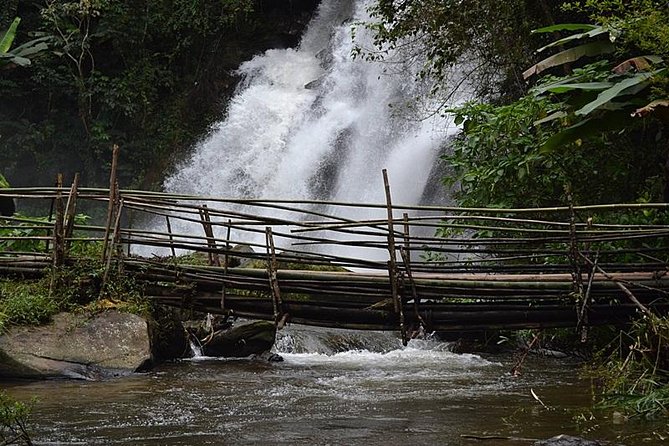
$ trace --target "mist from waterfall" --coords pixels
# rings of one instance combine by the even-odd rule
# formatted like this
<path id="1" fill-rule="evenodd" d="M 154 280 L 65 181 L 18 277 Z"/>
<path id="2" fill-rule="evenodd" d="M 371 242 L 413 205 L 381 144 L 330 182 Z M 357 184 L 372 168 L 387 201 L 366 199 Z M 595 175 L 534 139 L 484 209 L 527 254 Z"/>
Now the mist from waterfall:
<path id="1" fill-rule="evenodd" d="M 415 204 L 420 201 L 431 171 L 446 137 L 456 130 L 449 120 L 436 114 L 428 119 L 415 119 L 411 115 L 417 113 L 406 107 L 423 87 L 415 80 L 415 70 L 386 63 L 355 60 L 351 57 L 353 47 L 352 28 L 357 27 L 356 41 L 364 47 L 372 49 L 372 41 L 366 30 L 355 24 L 369 19 L 366 11 L 369 1 L 323 1 L 297 49 L 272 49 L 241 65 L 239 71 L 243 79 L 228 106 L 225 118 L 214 126 L 186 161 L 165 182 L 166 191 L 210 196 L 297 199 L 324 199 L 365 202 L 384 202 L 384 191 L 381 171 L 388 168 L 395 203 Z"/>

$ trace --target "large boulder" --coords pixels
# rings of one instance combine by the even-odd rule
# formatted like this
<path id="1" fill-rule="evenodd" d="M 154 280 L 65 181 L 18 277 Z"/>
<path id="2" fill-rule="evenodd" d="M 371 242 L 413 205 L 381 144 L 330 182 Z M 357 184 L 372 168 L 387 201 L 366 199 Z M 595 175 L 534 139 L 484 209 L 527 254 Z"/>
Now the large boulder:
<path id="1" fill-rule="evenodd" d="M 55 316 L 50 324 L 37 327 L 15 327 L 0 337 L 0 378 L 35 378 L 66 377 L 84 379 L 97 379 L 123 375 L 148 369 L 152 364 L 151 344 L 146 320 L 140 316 L 116 311 L 107 311 L 96 315 L 61 313 Z"/>
<path id="2" fill-rule="evenodd" d="M 268 352 L 275 343 L 276 328 L 273 323 L 266 321 L 256 321 L 250 323 L 216 331 L 202 341 L 202 354 L 206 356 L 219 357 L 244 357 L 252 355 L 259 355 Z"/>

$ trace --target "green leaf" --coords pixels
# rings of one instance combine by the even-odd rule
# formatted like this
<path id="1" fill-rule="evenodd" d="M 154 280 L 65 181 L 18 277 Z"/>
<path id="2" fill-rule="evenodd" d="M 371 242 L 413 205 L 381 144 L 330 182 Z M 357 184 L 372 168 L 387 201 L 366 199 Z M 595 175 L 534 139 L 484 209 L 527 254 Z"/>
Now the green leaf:
<path id="1" fill-rule="evenodd" d="M 647 84 L 649 79 L 654 75 L 655 75 L 667 69 L 662 69 L 649 73 L 637 73 L 634 77 L 628 78 L 616 84 L 612 87 L 600 93 L 595 100 L 590 102 L 580 109 L 575 112 L 575 114 L 584 116 L 588 114 L 619 96 L 628 94 L 630 93 L 625 91 L 636 86 L 643 86 L 640 84 Z"/>
<path id="2" fill-rule="evenodd" d="M 4 55 L 0 55 L 0 62 L 4 62 L 6 63 L 18 65 L 23 67 L 28 66 L 32 63 L 29 59 L 22 57 L 13 55 L 10 53 Z"/>
<path id="3" fill-rule="evenodd" d="M 582 33 L 577 33 L 555 41 L 550 43 L 547 45 L 538 49 L 537 54 L 549 48 L 562 45 L 571 41 L 586 38 L 592 38 L 609 32 L 609 29 L 603 26 L 599 26 Z"/>
<path id="4" fill-rule="evenodd" d="M 594 29 L 599 28 L 599 26 L 590 24 L 564 23 L 558 24 L 540 28 L 533 30 L 532 33 L 549 33 L 566 30 L 571 31 L 576 31 L 581 30 L 585 31 Z"/>
<path id="5" fill-rule="evenodd" d="M 0 188 L 9 188 L 11 187 L 9 183 L 1 173 L 0 175 Z"/>
<path id="6" fill-rule="evenodd" d="M 568 116 L 568 113 L 564 111 L 558 111 L 556 112 L 551 114 L 542 119 L 533 122 L 533 125 L 536 126 L 558 119 Z"/>
<path id="7" fill-rule="evenodd" d="M 18 17 L 14 19 L 14 20 L 7 31 L 4 34 L 0 40 L 0 53 L 7 53 L 11 47 L 15 37 L 17 28 L 19 24 L 21 19 Z"/>
<path id="8" fill-rule="evenodd" d="M 50 38 L 38 38 L 25 43 L 15 48 L 10 53 L 21 57 L 27 57 L 46 50 L 49 48 L 46 42 Z"/>
<path id="9" fill-rule="evenodd" d="M 602 42 L 594 42 L 577 46 L 558 53 L 543 60 L 531 67 L 523 73 L 523 78 L 526 79 L 547 69 L 576 61 L 587 56 L 597 56 L 615 51 L 615 46 L 609 42 L 604 41 Z"/>
<path id="10" fill-rule="evenodd" d="M 616 85 L 611 82 L 588 82 L 586 83 L 578 83 L 568 84 L 552 85 L 546 86 L 541 88 L 542 92 L 549 92 L 559 94 L 575 90 L 604 90 Z"/>

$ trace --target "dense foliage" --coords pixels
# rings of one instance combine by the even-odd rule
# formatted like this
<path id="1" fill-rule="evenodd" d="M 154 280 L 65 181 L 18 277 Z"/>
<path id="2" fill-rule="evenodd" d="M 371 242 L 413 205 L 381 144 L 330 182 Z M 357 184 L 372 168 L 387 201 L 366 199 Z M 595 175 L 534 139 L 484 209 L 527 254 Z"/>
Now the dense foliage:
<path id="1" fill-rule="evenodd" d="M 666 65 L 669 55 L 661 42 L 654 40 L 664 34 L 669 42 L 669 20 L 657 21 L 657 14 L 669 19 L 669 10 L 649 6 L 652 2 L 642 1 L 635 12 L 628 6 L 623 17 L 614 17 L 615 10 L 608 10 L 609 17 L 600 25 L 583 25 L 587 31 L 570 34 L 545 48 L 561 46 L 562 51 L 545 59 L 525 72 L 525 77 L 540 76 L 528 93 L 507 105 L 469 104 L 454 110 L 458 122 L 465 122 L 464 131 L 446 160 L 455 167 L 455 176 L 446 179 L 447 185 L 459 184 L 458 196 L 463 204 L 505 206 L 558 204 L 566 202 L 561 191 L 567 186 L 573 191 L 575 201 L 582 204 L 607 202 L 660 201 L 669 199 L 669 139 L 666 109 L 669 87 Z M 652 33 L 645 34 L 649 20 L 656 24 Z M 550 69 L 567 69 L 566 74 L 552 74 Z M 585 59 L 580 53 L 584 47 L 591 51 Z M 640 51 L 657 50 L 652 55 Z M 601 14 L 604 7 L 600 4 L 597 11 Z M 560 27 L 549 27 L 550 32 Z"/>
<path id="2" fill-rule="evenodd" d="M 270 46 L 295 44 L 298 29 L 314 1 L 295 2 L 292 8 L 251 0 L 172 0 L 150 1 L 94 0 L 47 0 L 36 2 L 13 0 L 0 4 L 0 30 L 10 29 L 15 17 L 20 17 L 13 48 L 38 39 L 47 46 L 29 56 L 31 63 L 20 66 L 14 63 L 0 66 L 0 168 L 14 186 L 53 184 L 56 172 L 66 173 L 66 182 L 74 172 L 82 172 L 83 184 L 103 184 L 111 157 L 111 145 L 121 146 L 121 185 L 151 187 L 159 183 L 168 166 L 199 137 L 223 109 L 221 102 L 232 90 L 236 81 L 234 71 L 241 61 Z"/>

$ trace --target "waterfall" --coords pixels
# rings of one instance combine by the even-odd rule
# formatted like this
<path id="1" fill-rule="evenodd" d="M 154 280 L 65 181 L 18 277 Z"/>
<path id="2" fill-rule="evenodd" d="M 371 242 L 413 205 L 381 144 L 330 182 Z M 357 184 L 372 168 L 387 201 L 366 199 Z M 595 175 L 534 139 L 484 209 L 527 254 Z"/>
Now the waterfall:
<path id="1" fill-rule="evenodd" d="M 408 119 L 412 111 L 405 106 L 424 88 L 415 80 L 415 70 L 404 67 L 393 74 L 394 64 L 351 59 L 353 26 L 368 19 L 367 11 L 369 1 L 323 0 L 297 49 L 271 49 L 241 65 L 239 71 L 243 79 L 228 106 L 226 115 L 195 148 L 193 153 L 164 184 L 166 191 L 211 196 L 304 199 L 329 199 L 347 201 L 384 202 L 384 192 L 381 169 L 388 168 L 395 203 L 414 204 L 420 201 L 431 171 L 447 136 L 456 130 L 449 120 L 437 114 L 427 119 Z M 363 47 L 372 48 L 372 38 L 363 27 L 357 26 L 356 39 Z"/>

